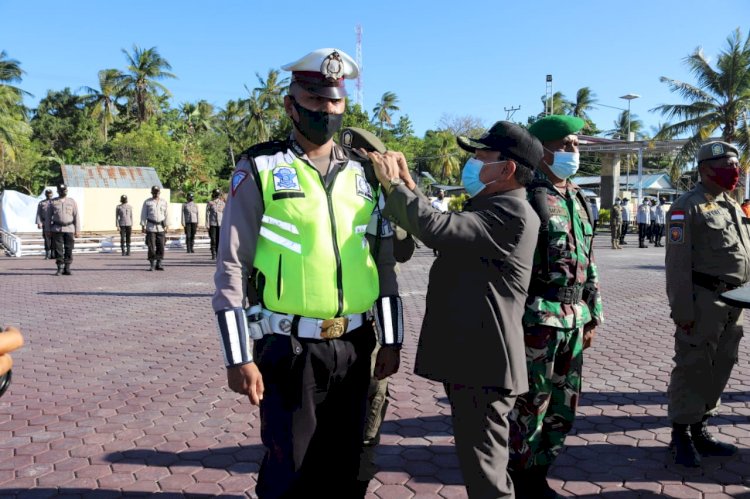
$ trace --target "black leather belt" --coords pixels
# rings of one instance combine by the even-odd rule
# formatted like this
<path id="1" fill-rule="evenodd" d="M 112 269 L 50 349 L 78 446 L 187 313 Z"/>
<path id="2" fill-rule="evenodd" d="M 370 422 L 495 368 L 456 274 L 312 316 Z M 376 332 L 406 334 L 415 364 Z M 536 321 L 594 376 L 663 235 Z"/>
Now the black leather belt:
<path id="1" fill-rule="evenodd" d="M 700 286 L 715 292 L 722 293 L 726 291 L 737 289 L 743 285 L 739 284 L 735 284 L 729 283 L 716 276 L 712 276 L 701 272 L 693 271 L 692 276 L 693 284 Z"/>
<path id="2" fill-rule="evenodd" d="M 532 293 L 532 295 L 541 295 L 545 300 L 556 301 L 565 304 L 574 304 L 578 303 L 583 299 L 584 289 L 583 285 L 572 285 L 574 286 L 556 287 L 549 288 L 541 293 Z"/>
<path id="3" fill-rule="evenodd" d="M 150 219 L 147 219 L 147 220 L 149 223 L 157 225 L 162 223 L 164 222 L 158 222 L 154 220 Z"/>

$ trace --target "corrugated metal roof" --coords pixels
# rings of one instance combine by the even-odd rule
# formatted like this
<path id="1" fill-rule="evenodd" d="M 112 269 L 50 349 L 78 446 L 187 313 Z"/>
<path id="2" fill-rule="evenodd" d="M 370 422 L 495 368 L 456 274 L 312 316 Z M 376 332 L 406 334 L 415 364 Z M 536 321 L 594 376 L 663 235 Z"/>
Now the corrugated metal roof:
<path id="1" fill-rule="evenodd" d="M 149 188 L 155 185 L 164 188 L 154 167 L 96 165 L 92 166 L 76 165 L 62 165 L 62 174 L 64 183 L 70 187 L 115 188 Z"/>

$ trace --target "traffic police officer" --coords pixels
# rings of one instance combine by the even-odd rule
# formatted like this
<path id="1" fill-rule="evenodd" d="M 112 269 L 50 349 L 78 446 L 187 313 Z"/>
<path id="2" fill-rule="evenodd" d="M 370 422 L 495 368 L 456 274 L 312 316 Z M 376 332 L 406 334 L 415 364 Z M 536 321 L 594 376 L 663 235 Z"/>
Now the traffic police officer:
<path id="1" fill-rule="evenodd" d="M 143 204 L 141 212 L 141 222 L 142 230 L 146 235 L 146 242 L 148 250 L 148 259 L 150 263 L 149 271 L 158 270 L 164 270 L 162 263 L 166 239 L 166 235 L 168 214 L 168 204 L 166 200 L 160 198 L 160 187 L 154 185 L 151 189 L 152 198 L 147 199 Z"/>
<path id="2" fill-rule="evenodd" d="M 59 184 L 57 188 L 58 197 L 52 200 L 49 205 L 49 217 L 50 229 L 56 258 L 57 270 L 56 275 L 71 275 L 70 266 L 73 260 L 74 238 L 80 236 L 80 219 L 78 213 L 76 202 L 71 198 L 67 197 L 68 187 L 64 184 Z"/>
<path id="3" fill-rule="evenodd" d="M 211 258 L 213 261 L 216 257 L 219 242 L 220 230 L 225 204 L 224 200 L 221 197 L 221 191 L 215 188 L 212 192 L 212 200 L 207 204 L 206 215 L 206 225 L 210 239 Z"/>
<path id="4" fill-rule="evenodd" d="M 722 292 L 739 287 L 750 279 L 750 231 L 744 222 L 741 207 L 729 194 L 736 186 L 739 176 L 738 150 L 727 142 L 715 141 L 702 145 L 697 153 L 698 169 L 702 181 L 691 190 L 679 197 L 667 213 L 666 275 L 667 293 L 671 310 L 671 317 L 676 325 L 674 367 L 672 371 L 668 391 L 668 415 L 673 427 L 670 447 L 676 463 L 688 467 L 699 467 L 702 456 L 729 456 L 737 453 L 737 447 L 717 440 L 707 431 L 707 419 L 718 412 L 720 398 L 738 358 L 739 343 L 743 335 L 742 310 L 725 304 L 719 297 Z"/>
<path id="5" fill-rule="evenodd" d="M 584 125 L 584 120 L 571 116 L 550 115 L 536 121 L 529 127 L 529 132 L 540 140 L 544 148 L 544 156 L 536 171 L 537 178 L 528 188 L 530 201 L 541 220 L 541 224 L 524 318 L 526 357 L 529 379 L 529 392 L 519 397 L 511 414 L 511 457 L 510 466 L 518 497 L 556 497 L 546 480 L 547 472 L 562 449 L 566 435 L 572 429 L 581 388 L 583 352 L 592 342 L 596 328 L 603 320 L 597 270 L 592 253 L 593 230 L 588 204 L 579 187 L 569 180 L 579 167 L 578 138 L 576 134 Z"/>
<path id="6" fill-rule="evenodd" d="M 52 252 L 53 247 L 52 246 L 51 235 L 49 226 L 48 211 L 53 194 L 52 189 L 45 189 L 45 199 L 39 202 L 37 211 L 36 220 L 37 227 L 42 230 L 44 242 L 45 255 L 45 259 L 49 259 L 53 257 Z"/>
<path id="7" fill-rule="evenodd" d="M 213 306 L 216 313 L 230 388 L 260 405 L 261 437 L 266 449 L 255 492 L 261 498 L 275 497 L 330 496 L 333 489 L 340 497 L 358 497 L 357 479 L 370 370 L 370 357 L 376 338 L 366 314 L 378 303 L 378 310 L 395 310 L 399 305 L 393 297 L 379 296 L 379 270 L 365 240 L 366 227 L 377 202 L 377 190 L 368 182 L 362 164 L 348 157 L 332 138 L 341 126 L 345 107 L 344 79 L 358 76 L 357 64 L 340 49 L 319 49 L 282 68 L 292 72 L 292 82 L 283 104 L 295 127 L 289 140 L 261 143 L 242 153 L 232 177 L 219 246 Z M 387 377 L 398 365 L 398 349 L 381 348 L 376 371 Z M 380 339 L 388 345 L 399 345 L 402 339 L 393 331 Z"/>
<path id="8" fill-rule="evenodd" d="M 132 208 L 128 203 L 127 195 L 122 195 L 120 199 L 121 204 L 116 207 L 116 226 L 119 231 L 122 256 L 130 256 L 131 241 L 132 225 L 133 221 Z"/>
<path id="9" fill-rule="evenodd" d="M 194 201 L 194 195 L 191 193 L 187 193 L 187 202 L 182 205 L 181 224 L 183 225 L 186 239 L 186 249 L 187 253 L 194 253 L 194 240 L 197 229 L 199 212 L 197 206 Z"/>

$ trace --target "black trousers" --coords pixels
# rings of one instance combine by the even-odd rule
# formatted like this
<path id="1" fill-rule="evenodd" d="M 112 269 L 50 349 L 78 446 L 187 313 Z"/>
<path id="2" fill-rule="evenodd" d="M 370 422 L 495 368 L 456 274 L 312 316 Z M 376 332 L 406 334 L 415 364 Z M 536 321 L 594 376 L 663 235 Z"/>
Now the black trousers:
<path id="1" fill-rule="evenodd" d="M 628 231 L 629 222 L 624 221 L 622 224 L 621 232 L 620 237 L 620 241 L 623 242 Z"/>
<path id="2" fill-rule="evenodd" d="M 130 251 L 131 244 L 131 240 L 132 226 L 120 226 L 120 235 L 121 249 L 123 252 Z"/>
<path id="3" fill-rule="evenodd" d="M 72 254 L 74 246 L 74 234 L 70 232 L 53 232 L 52 237 L 56 261 L 58 265 L 71 263 L 73 258 Z"/>
<path id="4" fill-rule="evenodd" d="M 260 499 L 277 498 L 323 497 L 355 498 L 370 375 L 371 354 L 376 341 L 371 324 L 367 322 L 361 327 L 334 340 L 310 340 L 275 334 L 267 335 L 255 343 L 255 360 L 262 374 L 265 388 L 264 397 L 260 405 L 261 438 L 266 450 L 258 476 L 256 493 Z"/>
<path id="5" fill-rule="evenodd" d="M 194 241 L 197 229 L 197 223 L 186 223 L 184 228 L 186 239 L 186 248 L 188 252 L 192 252 L 194 244 Z"/>
<path id="6" fill-rule="evenodd" d="M 54 244 L 52 238 L 52 233 L 48 231 L 43 231 L 43 235 L 44 243 L 45 253 L 54 251 Z"/>
<path id="7" fill-rule="evenodd" d="M 661 243 L 661 238 L 663 237 L 665 229 L 665 224 L 656 224 L 655 227 L 655 232 L 654 236 L 655 242 L 660 243 Z"/>
<path id="8" fill-rule="evenodd" d="M 148 261 L 161 260 L 164 258 L 165 236 L 165 232 L 146 232 L 146 242 L 148 250 Z"/>
<path id="9" fill-rule="evenodd" d="M 639 223 L 638 226 L 638 234 L 639 242 L 643 244 L 644 240 L 648 237 L 648 229 L 650 224 L 643 223 Z"/>
<path id="10" fill-rule="evenodd" d="M 209 235 L 210 239 L 210 246 L 212 254 L 216 254 L 218 249 L 219 242 L 220 226 L 211 225 L 208 230 Z"/>

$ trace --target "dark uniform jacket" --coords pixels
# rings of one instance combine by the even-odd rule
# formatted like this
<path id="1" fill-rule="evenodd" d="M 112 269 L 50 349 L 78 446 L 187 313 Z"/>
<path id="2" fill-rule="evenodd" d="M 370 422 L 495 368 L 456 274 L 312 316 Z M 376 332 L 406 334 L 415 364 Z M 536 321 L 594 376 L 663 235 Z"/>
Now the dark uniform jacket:
<path id="1" fill-rule="evenodd" d="M 430 271 L 425 313 L 416 358 L 415 373 L 428 379 L 473 386 L 501 387 L 517 394 L 526 393 L 528 386 L 522 320 L 540 222 L 538 217 L 526 199 L 526 189 L 520 189 L 471 199 L 461 213 L 441 213 L 433 208 L 427 198 L 400 185 L 389 196 L 384 212 L 385 216 L 440 253 Z"/>

